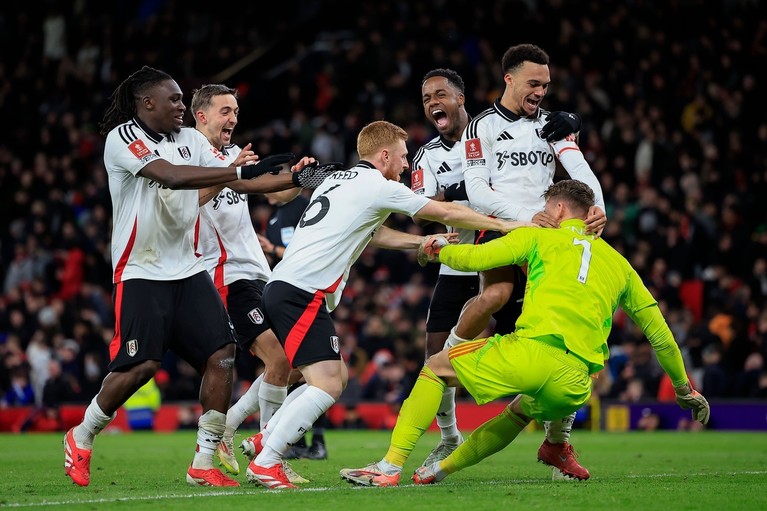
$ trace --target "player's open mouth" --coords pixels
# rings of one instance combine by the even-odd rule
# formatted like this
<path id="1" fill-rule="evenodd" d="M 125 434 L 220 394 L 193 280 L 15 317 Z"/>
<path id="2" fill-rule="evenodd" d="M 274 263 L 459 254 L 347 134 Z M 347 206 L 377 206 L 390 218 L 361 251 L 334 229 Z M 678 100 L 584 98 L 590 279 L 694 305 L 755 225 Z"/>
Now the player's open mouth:
<path id="1" fill-rule="evenodd" d="M 233 131 L 233 128 L 223 128 L 222 131 L 225 135 L 231 136 Z"/>
<path id="2" fill-rule="evenodd" d="M 431 112 L 431 115 L 438 127 L 445 127 L 448 123 L 447 115 L 442 109 L 436 109 Z"/>

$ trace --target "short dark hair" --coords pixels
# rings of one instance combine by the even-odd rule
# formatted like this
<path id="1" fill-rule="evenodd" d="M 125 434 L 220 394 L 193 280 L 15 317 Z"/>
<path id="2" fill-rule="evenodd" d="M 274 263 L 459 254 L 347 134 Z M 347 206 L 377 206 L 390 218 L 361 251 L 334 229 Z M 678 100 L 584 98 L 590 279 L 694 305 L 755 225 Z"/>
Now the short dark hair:
<path id="1" fill-rule="evenodd" d="M 197 89 L 194 90 L 191 102 L 191 108 L 193 113 L 210 105 L 210 103 L 213 97 L 221 95 L 228 95 L 230 94 L 237 98 L 237 90 L 222 84 L 206 84 Z"/>
<path id="2" fill-rule="evenodd" d="M 460 93 L 465 93 L 465 85 L 461 76 L 454 70 L 443 68 L 438 68 L 427 72 L 422 81 L 422 86 L 428 78 L 437 77 L 443 77 L 447 79 L 449 83 L 462 92 Z"/>
<path id="3" fill-rule="evenodd" d="M 568 179 L 559 181 L 549 186 L 543 194 L 543 198 L 547 201 L 553 198 L 557 198 L 567 202 L 571 209 L 584 215 L 588 212 L 589 208 L 595 205 L 595 195 L 592 189 L 586 184 L 577 180 Z"/>
<path id="4" fill-rule="evenodd" d="M 532 44 L 520 44 L 511 47 L 504 53 L 501 64 L 503 73 L 505 74 L 517 69 L 525 62 L 528 61 L 536 64 L 549 65 L 549 55 L 541 48 Z"/>

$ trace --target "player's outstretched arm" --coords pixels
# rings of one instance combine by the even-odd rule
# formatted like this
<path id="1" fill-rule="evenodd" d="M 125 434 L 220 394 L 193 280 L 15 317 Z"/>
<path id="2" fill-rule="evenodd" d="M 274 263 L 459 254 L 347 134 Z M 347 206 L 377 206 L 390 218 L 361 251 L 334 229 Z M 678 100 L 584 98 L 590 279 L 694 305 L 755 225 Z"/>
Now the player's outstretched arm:
<path id="1" fill-rule="evenodd" d="M 419 236 L 396 230 L 382 225 L 375 233 L 371 240 L 371 245 L 379 248 L 405 250 L 411 250 L 418 249 L 425 240 L 432 239 L 438 239 L 443 240 L 444 244 L 454 243 L 458 242 L 458 233 L 448 233 L 425 236 Z"/>
<path id="2" fill-rule="evenodd" d="M 518 227 L 533 226 L 535 225 L 529 222 L 513 222 L 487 216 L 462 205 L 450 202 L 443 202 L 431 201 L 418 211 L 415 217 L 435 221 L 455 227 L 469 229 L 498 231 L 506 233 Z"/>
<path id="3" fill-rule="evenodd" d="M 640 327 L 652 346 L 658 361 L 663 369 L 670 377 L 676 392 L 676 401 L 684 409 L 692 409 L 692 418 L 704 424 L 708 422 L 710 415 L 710 408 L 708 403 L 702 395 L 693 389 L 688 380 L 684 362 L 677 344 L 657 304 L 654 304 L 637 311 L 625 310 L 631 318 Z M 647 290 L 634 272 L 633 279 L 639 281 L 632 287 L 641 291 L 635 294 L 641 298 L 640 293 Z"/>

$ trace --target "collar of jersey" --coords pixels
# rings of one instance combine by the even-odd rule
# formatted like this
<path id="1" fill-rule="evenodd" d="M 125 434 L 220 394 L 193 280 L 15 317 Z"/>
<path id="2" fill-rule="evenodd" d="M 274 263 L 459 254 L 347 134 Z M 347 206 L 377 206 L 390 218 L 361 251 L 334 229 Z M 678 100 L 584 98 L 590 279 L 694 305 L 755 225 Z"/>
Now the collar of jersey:
<path id="1" fill-rule="evenodd" d="M 365 160 L 360 160 L 357 164 L 356 166 L 368 168 L 373 169 L 377 168 L 373 165 L 373 164 Z"/>
<path id="2" fill-rule="evenodd" d="M 150 128 L 143 122 L 137 117 L 134 117 L 134 121 L 136 124 L 153 142 L 158 143 L 162 142 L 164 137 L 162 134 L 158 133 Z M 172 135 L 168 134 L 164 136 L 167 137 L 169 141 L 174 141 Z"/>
<path id="3" fill-rule="evenodd" d="M 502 105 L 499 97 L 494 103 L 494 107 L 497 112 L 500 115 L 510 122 L 519 120 L 523 117 L 516 114 Z M 536 119 L 541 116 L 542 112 L 540 108 L 538 108 L 535 114 L 528 119 Z"/>
<path id="4" fill-rule="evenodd" d="M 585 235 L 585 230 L 586 228 L 584 220 L 577 218 L 572 218 L 562 221 L 560 224 L 560 228 L 564 229 L 565 228 L 571 228 L 580 232 Z"/>
<path id="5" fill-rule="evenodd" d="M 448 150 L 452 149 L 457 142 L 458 141 L 452 141 L 445 138 L 441 135 L 439 135 L 439 139 L 444 148 Z"/>

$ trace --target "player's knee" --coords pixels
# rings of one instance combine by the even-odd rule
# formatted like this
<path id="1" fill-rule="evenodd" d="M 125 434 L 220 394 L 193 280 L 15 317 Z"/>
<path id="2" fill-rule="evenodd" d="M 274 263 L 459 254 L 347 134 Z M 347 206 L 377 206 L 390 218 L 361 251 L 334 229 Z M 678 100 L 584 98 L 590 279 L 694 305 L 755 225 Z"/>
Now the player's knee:
<path id="1" fill-rule="evenodd" d="M 272 381 L 278 382 L 277 385 L 287 385 L 291 374 L 291 368 L 286 358 L 283 353 L 283 357 L 274 357 L 266 362 L 266 370 L 269 374 Z"/>
<path id="2" fill-rule="evenodd" d="M 443 378 L 449 377 L 453 375 L 454 371 L 449 361 L 449 356 L 447 350 L 441 351 L 432 356 L 427 360 L 426 364 L 438 377 Z"/>
<path id="3" fill-rule="evenodd" d="M 133 386 L 140 387 L 149 381 L 161 367 L 161 361 L 148 360 L 140 363 L 130 368 L 126 373 L 132 380 Z"/>
<path id="4" fill-rule="evenodd" d="M 482 309 L 492 312 L 495 312 L 501 309 L 511 297 L 513 289 L 513 285 L 508 284 L 506 285 L 496 285 L 490 286 L 483 290 L 481 294 L 477 297 L 477 302 Z"/>
<path id="5" fill-rule="evenodd" d="M 231 372 L 233 369 L 235 361 L 235 353 L 234 344 L 229 344 L 216 351 L 208 360 L 206 366 L 206 370 L 212 369 L 215 371 L 222 370 L 220 371 Z"/>

